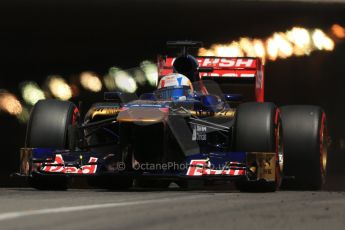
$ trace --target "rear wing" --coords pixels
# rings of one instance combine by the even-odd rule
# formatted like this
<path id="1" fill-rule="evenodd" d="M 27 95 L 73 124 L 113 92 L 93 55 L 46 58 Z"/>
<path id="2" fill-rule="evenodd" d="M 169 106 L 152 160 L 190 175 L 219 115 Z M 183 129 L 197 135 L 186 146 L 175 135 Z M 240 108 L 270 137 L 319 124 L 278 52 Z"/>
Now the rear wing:
<path id="1" fill-rule="evenodd" d="M 208 69 L 208 71 L 200 71 L 199 75 L 202 80 L 213 80 L 219 83 L 220 86 L 224 93 L 234 93 L 242 94 L 247 102 L 255 100 L 259 102 L 264 102 L 264 67 L 260 58 L 255 58 L 239 57 L 235 58 L 229 57 L 212 57 L 200 56 L 196 58 L 199 64 L 200 70 L 204 69 Z M 158 59 L 158 67 L 159 79 L 163 76 L 173 72 L 173 64 L 175 57 L 164 56 L 166 57 L 159 56 Z"/>

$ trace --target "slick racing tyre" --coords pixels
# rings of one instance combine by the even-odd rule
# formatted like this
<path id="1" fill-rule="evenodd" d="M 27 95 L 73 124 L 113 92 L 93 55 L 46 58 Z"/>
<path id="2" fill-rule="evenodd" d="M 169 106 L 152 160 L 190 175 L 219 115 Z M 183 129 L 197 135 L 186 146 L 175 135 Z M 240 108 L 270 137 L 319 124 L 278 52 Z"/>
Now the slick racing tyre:
<path id="1" fill-rule="evenodd" d="M 285 106 L 281 108 L 283 128 L 284 144 L 284 174 L 286 177 L 283 182 L 282 187 L 285 189 L 310 190 L 319 190 L 325 182 L 327 163 L 327 155 L 328 139 L 326 125 L 326 118 L 325 114 L 321 108 L 316 106 Z"/>
<path id="2" fill-rule="evenodd" d="M 37 103 L 34 107 L 31 113 L 30 118 L 27 129 L 26 142 L 26 147 L 30 148 L 34 148 L 38 147 L 43 148 L 69 149 L 68 132 L 69 126 L 77 122 L 79 114 L 78 108 L 72 103 L 68 101 L 63 101 L 50 99 L 48 100 L 42 100 Z"/>
<path id="3" fill-rule="evenodd" d="M 34 107 L 31 113 L 27 129 L 26 142 L 26 148 L 46 148 L 65 149 L 69 149 L 68 132 L 70 126 L 76 122 L 79 115 L 78 108 L 72 103 L 68 101 L 50 100 L 40 100 Z M 48 179 L 35 174 L 30 177 L 29 181 L 32 187 L 39 189 L 61 190 L 67 188 L 67 179 L 64 177 L 51 177 Z"/>
<path id="4" fill-rule="evenodd" d="M 246 179 L 235 182 L 237 187 L 240 191 L 253 192 L 272 192 L 277 190 L 281 183 L 281 179 L 282 161 L 279 160 L 283 158 L 282 139 L 282 129 L 279 109 L 272 103 L 262 103 L 250 102 L 241 104 L 237 109 L 235 118 L 234 135 L 234 150 L 238 152 L 253 152 L 276 153 L 276 159 L 278 159 L 275 170 L 275 180 L 271 181 Z"/>

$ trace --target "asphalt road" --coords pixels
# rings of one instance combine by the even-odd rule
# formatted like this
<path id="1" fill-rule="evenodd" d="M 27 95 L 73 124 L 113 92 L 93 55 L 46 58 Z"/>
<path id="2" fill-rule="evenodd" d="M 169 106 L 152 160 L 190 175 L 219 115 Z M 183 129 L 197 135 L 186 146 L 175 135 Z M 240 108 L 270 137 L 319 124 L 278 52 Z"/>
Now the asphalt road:
<path id="1" fill-rule="evenodd" d="M 28 188 L 0 188 L 0 229 L 107 229 L 253 229 L 257 230 L 264 229 L 344 229 L 345 219 L 345 192 L 331 192 L 327 191 L 313 192 L 295 192 L 281 191 L 274 193 L 242 193 L 232 190 L 201 190 L 185 191 L 173 189 L 163 191 L 141 190 L 133 190 L 125 192 L 111 192 L 102 190 L 78 189 L 73 189 L 66 191 L 38 191 Z"/>

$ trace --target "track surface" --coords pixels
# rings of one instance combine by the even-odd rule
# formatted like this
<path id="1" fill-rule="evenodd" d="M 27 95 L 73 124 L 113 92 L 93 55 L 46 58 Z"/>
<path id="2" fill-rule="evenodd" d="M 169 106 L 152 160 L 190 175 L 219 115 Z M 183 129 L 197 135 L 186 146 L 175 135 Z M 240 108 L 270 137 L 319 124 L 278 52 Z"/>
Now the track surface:
<path id="1" fill-rule="evenodd" d="M 342 229 L 345 223 L 345 192 L 330 192 L 326 191 L 314 192 L 292 192 L 282 191 L 274 193 L 240 193 L 236 191 L 222 190 L 215 191 L 203 190 L 184 191 L 173 189 L 163 191 L 141 190 L 133 190 L 125 192 L 111 192 L 102 190 L 74 189 L 66 191 L 37 191 L 27 188 L 0 188 L 0 229 L 7 229 L 137 229 L 253 229 L 257 230 L 264 229 Z"/>

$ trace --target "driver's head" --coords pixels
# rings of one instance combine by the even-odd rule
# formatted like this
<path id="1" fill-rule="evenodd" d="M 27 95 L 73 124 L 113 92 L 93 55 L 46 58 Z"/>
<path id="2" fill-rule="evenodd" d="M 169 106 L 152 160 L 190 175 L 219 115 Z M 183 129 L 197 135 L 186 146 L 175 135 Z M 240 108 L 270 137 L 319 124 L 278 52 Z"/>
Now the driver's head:
<path id="1" fill-rule="evenodd" d="M 193 90 L 193 88 L 190 80 L 185 76 L 181 74 L 176 73 L 172 73 L 165 76 L 159 81 L 158 88 L 156 92 L 156 97 L 161 100 L 184 100 L 189 97 L 192 96 Z"/>

